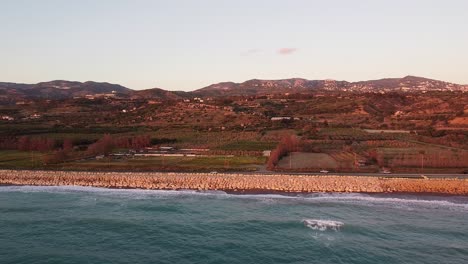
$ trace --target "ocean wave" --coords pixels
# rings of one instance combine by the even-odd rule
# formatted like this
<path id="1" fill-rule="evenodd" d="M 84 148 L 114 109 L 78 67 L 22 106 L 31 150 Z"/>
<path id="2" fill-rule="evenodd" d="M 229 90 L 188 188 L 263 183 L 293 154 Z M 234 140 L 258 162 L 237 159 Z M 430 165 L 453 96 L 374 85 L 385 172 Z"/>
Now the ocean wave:
<path id="1" fill-rule="evenodd" d="M 331 194 L 323 193 L 308 197 L 305 197 L 306 200 L 317 201 L 323 201 L 347 203 L 351 203 L 365 205 L 387 205 L 395 207 L 400 207 L 411 208 L 415 207 L 419 208 L 438 209 L 443 208 L 468 211 L 468 201 L 467 197 L 432 197 L 413 195 L 409 196 L 399 195 L 394 195 L 382 196 L 363 194 Z"/>
<path id="2" fill-rule="evenodd" d="M 417 195 L 391 194 L 371 194 L 349 193 L 314 193 L 310 194 L 289 195 L 273 194 L 264 194 L 234 195 L 237 197 L 242 198 L 257 199 L 262 201 L 277 202 L 289 202 L 297 200 L 298 202 L 307 203 L 334 203 L 351 204 L 369 206 L 382 206 L 406 209 L 412 210 L 417 208 L 422 209 L 445 209 L 459 211 L 468 212 L 468 197 L 464 196 L 439 196 Z"/>
<path id="3" fill-rule="evenodd" d="M 283 202 L 292 202 L 296 201 L 310 203 L 325 202 L 355 204 L 360 205 L 375 206 L 375 205 L 409 209 L 419 208 L 434 209 L 445 209 L 468 212 L 468 197 L 450 196 L 446 197 L 442 196 L 413 195 L 391 194 L 367 194 L 351 193 L 347 194 L 343 193 L 318 193 L 293 195 L 283 194 L 229 194 L 223 191 L 207 191 L 185 190 L 156 190 L 134 189 L 113 189 L 97 187 L 69 186 L 0 186 L 0 192 L 38 192 L 71 193 L 75 192 L 94 193 L 100 195 L 115 195 L 124 197 L 140 199 L 149 198 L 159 198 L 181 196 L 205 196 L 223 199 L 250 199 L 268 203 Z"/>
<path id="4" fill-rule="evenodd" d="M 339 231 L 342 226 L 343 228 L 344 224 L 345 223 L 338 221 L 329 220 L 311 219 L 304 219 L 303 222 L 305 226 L 314 230 L 324 231 L 329 230 Z"/>
<path id="5" fill-rule="evenodd" d="M 0 192 L 20 192 L 31 193 L 38 192 L 61 193 L 89 193 L 107 195 L 114 195 L 132 197 L 139 197 L 152 196 L 156 197 L 171 196 L 193 195 L 208 196 L 218 196 L 229 195 L 223 191 L 209 191 L 185 190 L 160 190 L 138 189 L 125 189 L 96 187 L 76 186 L 73 185 L 69 186 L 46 186 L 12 185 L 10 186 L 0 186 Z"/>
<path id="6" fill-rule="evenodd" d="M 321 203 L 326 202 L 374 206 L 376 205 L 410 209 L 413 208 L 439 209 L 444 208 L 451 210 L 464 211 L 468 211 L 468 197 L 464 196 L 440 196 L 416 195 L 392 194 L 372 194 L 350 193 L 314 193 L 310 194 L 289 195 L 275 194 L 261 194 L 233 195 L 240 198 L 258 199 L 262 201 L 266 200 L 279 202 L 284 201 L 291 201 L 298 200 L 299 202 L 312 203 Z"/>

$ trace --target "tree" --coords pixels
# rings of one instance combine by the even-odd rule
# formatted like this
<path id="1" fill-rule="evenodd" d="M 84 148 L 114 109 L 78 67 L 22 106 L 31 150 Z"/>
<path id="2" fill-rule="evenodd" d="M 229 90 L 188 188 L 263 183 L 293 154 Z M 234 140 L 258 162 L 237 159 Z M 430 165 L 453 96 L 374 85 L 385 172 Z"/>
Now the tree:
<path id="1" fill-rule="evenodd" d="M 113 140 L 112 136 L 108 134 L 105 134 L 104 136 L 95 143 L 90 145 L 88 148 L 87 153 L 91 155 L 106 155 L 110 153 L 114 147 L 115 146 Z"/>
<path id="2" fill-rule="evenodd" d="M 17 138 L 11 137 L 3 137 L 5 138 L 0 138 L 0 149 L 17 149 L 18 147 L 18 143 L 16 139 Z"/>
<path id="3" fill-rule="evenodd" d="M 27 151 L 30 150 L 31 146 L 31 143 L 29 137 L 25 136 L 23 136 L 19 138 L 18 143 L 18 149 L 23 151 Z"/>
<path id="4" fill-rule="evenodd" d="M 294 135 L 287 135 L 283 136 L 280 142 L 276 148 L 270 153 L 270 156 L 267 163 L 268 168 L 273 169 L 278 163 L 281 158 L 287 155 L 291 152 L 298 151 L 300 146 L 300 141 L 298 137 Z"/>
<path id="5" fill-rule="evenodd" d="M 63 145 L 63 149 L 65 152 L 69 152 L 73 150 L 73 144 L 71 139 L 67 138 L 65 140 L 64 138 Z"/>

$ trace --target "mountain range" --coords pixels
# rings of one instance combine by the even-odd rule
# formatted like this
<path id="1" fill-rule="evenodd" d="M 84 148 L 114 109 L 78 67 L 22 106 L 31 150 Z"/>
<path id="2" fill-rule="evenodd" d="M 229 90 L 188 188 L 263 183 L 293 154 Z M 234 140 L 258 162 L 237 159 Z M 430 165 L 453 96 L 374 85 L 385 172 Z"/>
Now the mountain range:
<path id="1" fill-rule="evenodd" d="M 103 82 L 80 82 L 60 80 L 30 84 L 0 82 L 0 98 L 7 99 L 41 98 L 50 99 L 61 99 L 102 95 L 108 95 L 131 98 L 171 100 L 195 97 L 251 96 L 256 95 L 288 93 L 309 93 L 322 91 L 351 92 L 382 92 L 401 91 L 406 92 L 429 91 L 468 91 L 468 86 L 414 76 L 408 76 L 401 78 L 390 78 L 375 80 L 353 82 L 330 80 L 311 80 L 296 78 L 277 80 L 265 80 L 253 79 L 241 83 L 225 82 L 215 84 L 189 92 L 181 91 L 172 91 L 156 88 L 141 90 L 133 90 L 120 85 Z"/>

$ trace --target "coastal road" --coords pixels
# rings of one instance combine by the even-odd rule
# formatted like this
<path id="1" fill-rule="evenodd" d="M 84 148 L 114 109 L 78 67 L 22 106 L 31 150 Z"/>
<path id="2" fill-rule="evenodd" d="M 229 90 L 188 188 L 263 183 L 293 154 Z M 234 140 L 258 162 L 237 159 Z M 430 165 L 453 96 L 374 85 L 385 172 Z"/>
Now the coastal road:
<path id="1" fill-rule="evenodd" d="M 392 173 L 388 174 L 382 173 L 356 173 L 350 172 L 342 173 L 328 172 L 330 173 L 310 172 L 305 172 L 301 173 L 297 172 L 282 172 L 260 171 L 254 171 L 250 172 L 244 171 L 230 171 L 226 172 L 217 172 L 220 174 L 241 174 L 250 175 L 248 174 L 257 175 L 283 175 L 281 174 L 304 176 L 324 176 L 328 175 L 332 176 L 336 175 L 341 176 L 354 176 L 371 177 L 394 178 L 409 178 L 420 179 L 424 178 L 445 179 L 468 179 L 468 174 L 426 174 Z M 137 171 L 140 173 L 158 173 L 158 171 Z M 43 170 L 25 170 L 28 171 L 45 171 Z M 135 172 L 133 171 L 117 171 L 120 172 Z M 110 171 L 100 171 L 103 172 L 116 172 L 115 171 Z M 166 174 L 170 172 L 165 171 Z"/>
<path id="2" fill-rule="evenodd" d="M 427 177 L 428 178 L 436 178 L 440 179 L 451 178 L 464 179 L 468 179 L 468 174 L 409 174 L 397 173 L 393 174 L 393 173 L 389 174 L 379 173 L 336 173 L 332 172 L 328 173 L 319 173 L 321 172 L 313 173 L 302 173 L 286 172 L 282 173 L 274 172 L 252 172 L 251 174 L 277 175 L 284 174 L 292 175 L 313 176 L 337 175 L 348 176 L 354 176 L 373 177 L 396 178 L 415 178 L 419 179 Z M 245 172 L 240 172 L 243 174 L 250 174 Z"/>
<path id="3" fill-rule="evenodd" d="M 399 174 L 401 173 L 395 174 L 394 174 L 372 173 L 339 173 L 336 175 L 341 175 L 362 176 L 380 177 L 395 178 L 426 178 L 424 177 L 431 178 L 453 178 L 464 179 L 468 179 L 468 174 Z"/>

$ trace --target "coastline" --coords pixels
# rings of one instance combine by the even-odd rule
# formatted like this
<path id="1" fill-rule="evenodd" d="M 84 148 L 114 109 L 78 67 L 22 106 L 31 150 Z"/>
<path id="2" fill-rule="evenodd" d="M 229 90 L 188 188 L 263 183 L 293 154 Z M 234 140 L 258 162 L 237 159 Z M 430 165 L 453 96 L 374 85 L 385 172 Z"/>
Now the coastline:
<path id="1" fill-rule="evenodd" d="M 184 190 L 198 190 L 203 191 L 216 190 L 242 194 L 277 193 L 307 193 L 322 192 L 345 193 L 395 193 L 418 194 L 460 195 L 468 195 L 468 179 L 425 179 L 387 178 L 360 176 L 314 175 L 292 175 L 288 174 L 272 175 L 250 174 L 216 174 L 202 173 L 118 172 L 38 171 L 18 170 L 0 170 L 0 185 L 62 186 L 81 186 L 124 189 Z"/>

